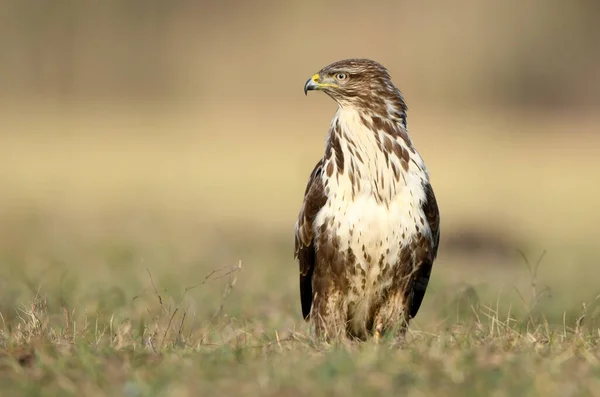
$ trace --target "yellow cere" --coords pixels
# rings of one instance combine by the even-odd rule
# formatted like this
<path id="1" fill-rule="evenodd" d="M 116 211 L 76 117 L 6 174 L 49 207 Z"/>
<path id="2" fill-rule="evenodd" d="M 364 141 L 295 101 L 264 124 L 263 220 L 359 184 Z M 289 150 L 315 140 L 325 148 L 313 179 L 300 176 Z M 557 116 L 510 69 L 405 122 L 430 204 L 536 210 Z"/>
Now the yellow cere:
<path id="1" fill-rule="evenodd" d="M 318 73 L 316 74 L 314 74 L 311 78 L 312 81 L 317 84 L 317 89 L 320 89 L 324 87 L 338 87 L 338 85 L 337 84 L 327 83 L 320 83 L 320 77 Z"/>

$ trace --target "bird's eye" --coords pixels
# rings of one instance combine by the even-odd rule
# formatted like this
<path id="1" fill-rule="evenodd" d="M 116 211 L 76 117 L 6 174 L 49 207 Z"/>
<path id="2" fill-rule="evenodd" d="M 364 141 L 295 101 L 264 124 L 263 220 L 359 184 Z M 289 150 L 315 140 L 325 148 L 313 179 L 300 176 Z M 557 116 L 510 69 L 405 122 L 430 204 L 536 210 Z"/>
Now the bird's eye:
<path id="1" fill-rule="evenodd" d="M 348 76 L 344 73 L 337 73 L 335 76 L 337 80 L 345 80 L 347 77 Z"/>

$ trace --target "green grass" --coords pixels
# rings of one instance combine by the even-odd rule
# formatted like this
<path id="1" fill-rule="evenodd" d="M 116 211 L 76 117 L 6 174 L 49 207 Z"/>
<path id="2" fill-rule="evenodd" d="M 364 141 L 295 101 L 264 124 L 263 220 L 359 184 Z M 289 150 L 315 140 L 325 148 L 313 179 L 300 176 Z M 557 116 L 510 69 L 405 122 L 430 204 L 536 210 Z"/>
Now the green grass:
<path id="1" fill-rule="evenodd" d="M 484 395 L 594 395 L 600 384 L 600 347 L 594 298 L 585 305 L 571 296 L 571 308 L 565 312 L 537 279 L 546 269 L 542 260 L 536 273 L 536 261 L 520 261 L 509 271 L 522 276 L 524 288 L 502 288 L 499 284 L 484 286 L 466 282 L 459 288 L 448 279 L 452 269 L 437 268 L 424 305 L 403 344 L 386 338 L 380 344 L 339 341 L 326 344 L 314 341 L 310 327 L 301 320 L 293 267 L 286 241 L 271 236 L 264 250 L 254 248 L 262 236 L 224 244 L 232 252 L 247 252 L 249 266 L 242 261 L 224 266 L 208 263 L 186 266 L 180 258 L 173 258 L 173 267 L 153 261 L 139 263 L 136 259 L 155 253 L 157 258 L 169 258 L 168 248 L 182 243 L 180 238 L 160 243 L 152 239 L 134 244 L 126 234 L 105 236 L 100 240 L 69 236 L 82 252 L 46 247 L 38 252 L 33 243 L 28 255 L 12 258 L 15 268 L 3 276 L 1 301 L 0 356 L 0 389 L 3 395 L 170 396 L 209 395 L 325 396 L 338 395 L 440 395 L 457 396 Z M 37 262 L 41 253 L 53 261 L 35 271 L 25 265 L 18 274 L 19 263 Z"/>

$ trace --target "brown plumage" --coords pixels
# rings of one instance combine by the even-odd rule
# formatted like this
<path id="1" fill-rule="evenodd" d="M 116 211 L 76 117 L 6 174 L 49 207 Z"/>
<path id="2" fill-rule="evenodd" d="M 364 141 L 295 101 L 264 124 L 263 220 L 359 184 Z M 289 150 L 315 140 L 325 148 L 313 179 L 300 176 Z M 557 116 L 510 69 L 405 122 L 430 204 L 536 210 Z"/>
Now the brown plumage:
<path id="1" fill-rule="evenodd" d="M 312 171 L 305 192 L 295 231 L 295 256 L 299 260 L 301 305 L 304 318 L 313 322 L 318 336 L 328 338 L 343 335 L 364 340 L 370 335 L 380 336 L 388 330 L 397 329 L 398 335 L 402 335 L 411 318 L 417 314 L 426 291 L 439 243 L 439 210 L 424 162 L 416 150 L 407 132 L 406 118 L 407 106 L 401 93 L 393 84 L 387 70 L 377 62 L 364 59 L 348 59 L 328 65 L 306 82 L 304 90 L 322 90 L 339 104 L 330 128 L 324 155 Z"/>

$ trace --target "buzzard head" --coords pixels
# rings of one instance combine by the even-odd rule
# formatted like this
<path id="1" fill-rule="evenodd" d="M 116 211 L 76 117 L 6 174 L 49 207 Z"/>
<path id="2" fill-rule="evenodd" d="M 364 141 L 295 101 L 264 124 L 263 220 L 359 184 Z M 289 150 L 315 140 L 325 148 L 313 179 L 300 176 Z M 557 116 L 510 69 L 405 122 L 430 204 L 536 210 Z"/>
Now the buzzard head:
<path id="1" fill-rule="evenodd" d="M 401 93 L 392 82 L 388 70 L 377 62 L 367 59 L 348 59 L 335 62 L 325 67 L 308 79 L 304 86 L 305 95 L 310 90 L 319 90 L 324 92 L 337 102 L 342 107 L 352 107 L 375 114 L 394 117 L 405 116 L 407 106 Z"/>

